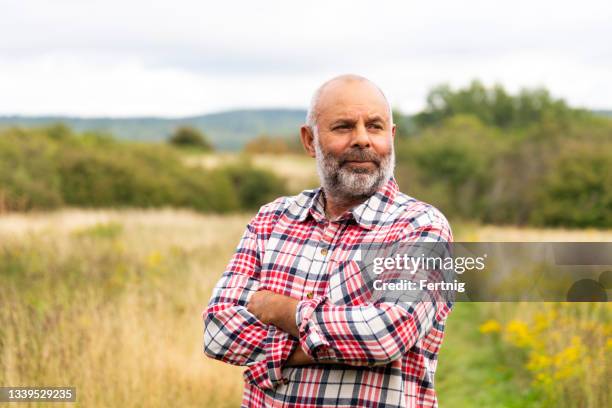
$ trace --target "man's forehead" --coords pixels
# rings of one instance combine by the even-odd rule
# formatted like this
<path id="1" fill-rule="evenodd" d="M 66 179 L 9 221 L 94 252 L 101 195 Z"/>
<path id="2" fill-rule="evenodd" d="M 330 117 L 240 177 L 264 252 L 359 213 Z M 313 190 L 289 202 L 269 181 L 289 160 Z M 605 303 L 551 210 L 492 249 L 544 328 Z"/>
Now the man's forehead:
<path id="1" fill-rule="evenodd" d="M 373 106 L 365 105 L 357 106 L 359 105 L 348 108 L 337 107 L 326 110 L 324 115 L 329 121 L 342 120 L 358 120 L 359 118 L 363 118 L 367 120 L 387 120 L 389 115 L 386 108 L 384 109 L 371 108 Z"/>
<path id="2" fill-rule="evenodd" d="M 321 93 L 318 105 L 318 115 L 340 117 L 345 116 L 349 118 L 357 116 L 362 116 L 388 118 L 389 109 L 388 104 L 384 96 L 378 88 L 369 81 L 344 81 L 340 80 L 327 84 Z"/>

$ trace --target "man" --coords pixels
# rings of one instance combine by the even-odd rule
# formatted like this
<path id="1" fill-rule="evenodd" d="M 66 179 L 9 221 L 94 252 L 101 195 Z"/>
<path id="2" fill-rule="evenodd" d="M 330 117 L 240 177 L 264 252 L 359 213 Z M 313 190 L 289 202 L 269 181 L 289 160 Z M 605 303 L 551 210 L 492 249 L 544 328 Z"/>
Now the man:
<path id="1" fill-rule="evenodd" d="M 366 244 L 404 242 L 452 242 L 452 233 L 446 219 L 437 209 L 400 192 L 393 176 L 395 128 L 390 107 L 382 91 L 366 78 L 346 74 L 324 83 L 314 95 L 300 136 L 305 149 L 315 159 L 322 187 L 291 197 L 282 197 L 262 207 L 249 224 L 203 315 L 205 325 L 204 350 L 208 356 L 231 364 L 247 366 L 242 407 L 437 407 L 433 378 L 446 318 L 452 306 L 450 302 L 431 302 L 373 301 L 360 268 L 359 255 Z"/>

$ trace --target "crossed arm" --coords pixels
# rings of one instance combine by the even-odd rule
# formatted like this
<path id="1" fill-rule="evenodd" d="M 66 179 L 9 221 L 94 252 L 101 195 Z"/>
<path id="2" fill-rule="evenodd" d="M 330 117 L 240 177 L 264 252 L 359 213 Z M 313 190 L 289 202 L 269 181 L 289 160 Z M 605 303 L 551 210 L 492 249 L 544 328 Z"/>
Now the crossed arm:
<path id="1" fill-rule="evenodd" d="M 419 339 L 429 331 L 438 315 L 438 305 L 434 302 L 421 301 L 407 304 L 384 302 L 355 306 L 335 305 L 327 301 L 326 297 L 320 297 L 309 300 L 301 301 L 266 290 L 260 290 L 253 295 L 246 309 L 264 323 L 275 326 L 299 340 L 299 345 L 286 361 L 285 365 L 301 365 L 317 363 L 338 363 L 359 366 L 373 366 L 387 364 L 402 357 Z"/>
<path id="2" fill-rule="evenodd" d="M 274 325 L 297 338 L 299 337 L 298 328 L 295 321 L 296 312 L 299 301 L 291 297 L 278 294 L 268 290 L 260 290 L 253 294 L 247 305 L 247 310 L 265 324 L 270 324 Z"/>
<path id="3" fill-rule="evenodd" d="M 232 364 L 248 366 L 245 378 L 263 388 L 272 388 L 282 380 L 281 367 L 322 363 L 339 363 L 360 366 L 370 366 L 386 364 L 400 358 L 445 315 L 439 312 L 436 302 L 395 303 L 381 302 L 357 306 L 335 305 L 324 296 L 301 300 L 279 294 L 259 287 L 258 277 L 261 266 L 256 228 L 249 224 L 235 254 L 222 278 L 215 288 L 210 304 L 204 313 L 205 327 L 205 340 L 204 351 L 209 356 Z M 449 231 L 436 231 L 435 227 L 427 226 L 427 237 L 445 234 L 452 240 Z"/>
<path id="4" fill-rule="evenodd" d="M 266 290 L 261 290 L 252 295 L 246 309 L 250 312 L 262 322 L 266 324 L 274 325 L 295 338 L 299 338 L 299 331 L 295 319 L 297 308 L 300 301 L 291 297 L 282 295 Z M 284 365 L 287 366 L 295 366 L 313 364 L 317 362 L 305 353 L 301 347 L 297 347 L 288 358 Z"/>
<path id="5" fill-rule="evenodd" d="M 250 311 L 264 291 L 258 291 L 260 287 L 259 275 L 261 268 L 260 250 L 262 237 L 257 228 L 257 216 L 247 227 L 235 252 L 220 280 L 216 284 L 210 301 L 202 316 L 204 321 L 204 353 L 209 357 L 235 365 L 248 367 L 244 374 L 245 380 L 261 388 L 273 388 L 282 381 L 282 369 L 284 365 L 300 362 L 306 363 L 305 359 L 295 359 L 300 356 L 299 345 L 296 338 L 276 326 L 263 321 Z M 261 307 L 267 309 L 266 302 L 260 302 Z M 290 361 L 290 355 L 294 355 Z"/>

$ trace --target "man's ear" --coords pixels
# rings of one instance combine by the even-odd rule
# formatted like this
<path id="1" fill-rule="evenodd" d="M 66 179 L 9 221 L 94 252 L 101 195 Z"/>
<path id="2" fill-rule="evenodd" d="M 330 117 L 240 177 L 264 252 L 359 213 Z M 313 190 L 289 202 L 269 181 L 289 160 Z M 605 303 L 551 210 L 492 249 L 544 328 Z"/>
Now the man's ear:
<path id="1" fill-rule="evenodd" d="M 396 131 L 396 125 L 394 124 L 393 123 L 391 131 L 392 139 L 393 140 L 395 139 Z"/>
<path id="2" fill-rule="evenodd" d="M 303 125 L 300 129 L 300 135 L 302 144 L 305 150 L 313 159 L 316 155 L 314 144 L 314 135 L 312 129 L 307 125 Z"/>

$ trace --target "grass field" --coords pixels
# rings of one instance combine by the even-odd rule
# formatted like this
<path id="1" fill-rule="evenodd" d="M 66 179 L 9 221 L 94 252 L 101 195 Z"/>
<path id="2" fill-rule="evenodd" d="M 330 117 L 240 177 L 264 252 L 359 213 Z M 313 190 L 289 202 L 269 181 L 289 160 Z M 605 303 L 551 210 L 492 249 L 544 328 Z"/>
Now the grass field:
<path id="1" fill-rule="evenodd" d="M 0 216 L 0 385 L 75 385 L 79 407 L 234 407 L 239 405 L 242 385 L 241 370 L 203 357 L 201 313 L 209 300 L 210 291 L 226 265 L 250 216 L 246 215 L 214 216 L 174 210 L 99 211 L 63 210 L 59 212 Z M 610 318 L 612 311 L 609 305 L 558 307 L 554 305 L 482 304 L 457 304 L 448 321 L 447 335 L 440 354 L 436 385 L 442 407 L 515 407 L 542 406 L 595 407 L 610 396 L 606 380 L 610 374 Z M 612 241 L 612 231 L 543 230 L 464 225 L 455 226 L 455 240 L 480 240 L 585 241 Z M 550 393 L 558 393 L 564 399 L 546 403 Z M 584 399 L 585 393 L 597 394 L 596 400 Z M 576 337 L 582 346 L 571 343 Z M 554 338 L 556 343 L 542 343 Z"/>

